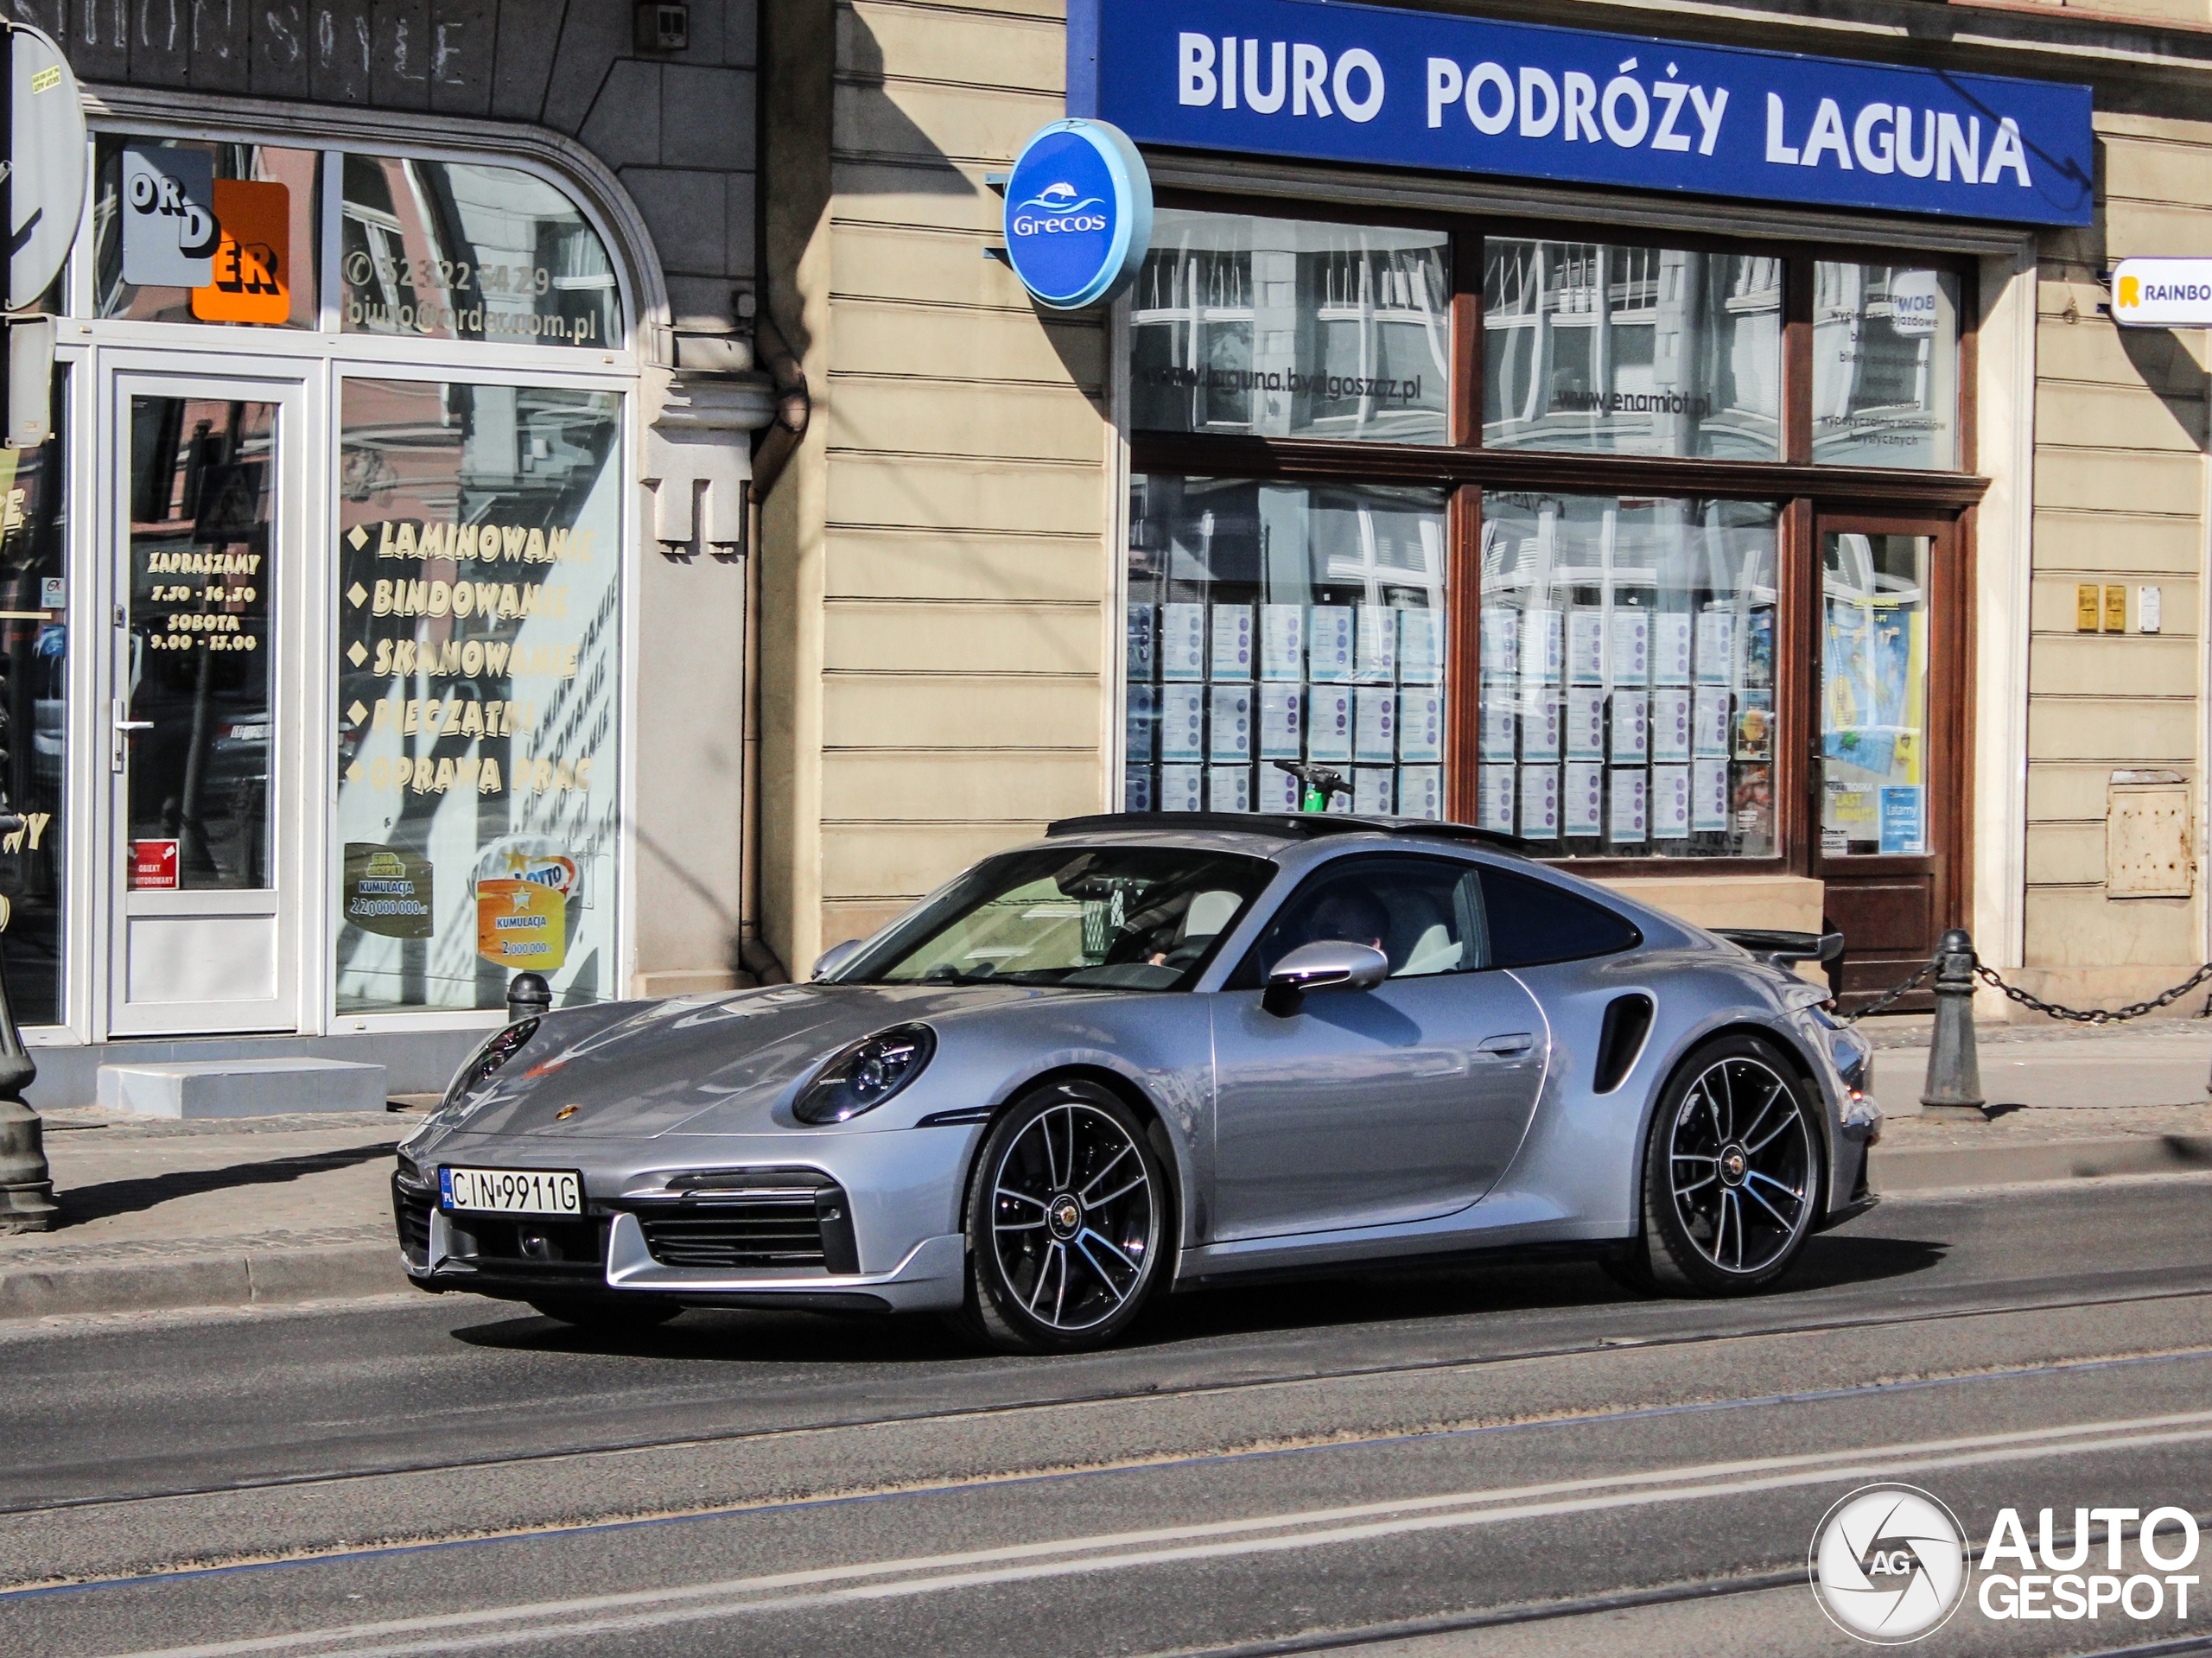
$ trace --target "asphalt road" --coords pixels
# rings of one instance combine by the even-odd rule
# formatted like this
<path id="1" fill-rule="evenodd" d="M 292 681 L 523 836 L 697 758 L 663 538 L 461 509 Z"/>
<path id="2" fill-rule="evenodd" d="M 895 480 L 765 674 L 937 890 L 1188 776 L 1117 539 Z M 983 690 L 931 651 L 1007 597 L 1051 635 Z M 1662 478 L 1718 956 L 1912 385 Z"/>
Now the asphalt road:
<path id="1" fill-rule="evenodd" d="M 693 1312 L 650 1337 L 612 1345 L 493 1302 L 394 1298 L 317 1310 L 51 1321 L 0 1332 L 0 1654 L 1136 1654 L 1353 1650 L 1368 1654 L 1814 1654 L 1867 1651 L 1827 1622 L 1803 1583 L 1813 1528 L 1838 1497 L 1872 1481 L 1904 1480 L 1942 1497 L 1977 1540 L 2009 1505 L 2033 1534 L 2047 1506 L 2063 1555 L 2077 1507 L 2212 1509 L 2212 1182 L 2195 1177 L 1897 1200 L 1815 1244 L 1780 1293 L 1730 1303 L 1630 1300 L 1586 1265 L 1535 1263 L 1210 1293 L 1164 1304 L 1128 1344 L 1106 1354 L 1046 1362 L 972 1355 L 931 1324 Z M 2212 1597 L 2147 1617 L 1995 1622 L 1983 1613 L 1969 1600 L 1919 1651 L 1988 1655 L 2212 1650 Z M 2123 1521 L 2116 1545 L 2094 1523 L 2092 1570 L 2162 1580 Z"/>

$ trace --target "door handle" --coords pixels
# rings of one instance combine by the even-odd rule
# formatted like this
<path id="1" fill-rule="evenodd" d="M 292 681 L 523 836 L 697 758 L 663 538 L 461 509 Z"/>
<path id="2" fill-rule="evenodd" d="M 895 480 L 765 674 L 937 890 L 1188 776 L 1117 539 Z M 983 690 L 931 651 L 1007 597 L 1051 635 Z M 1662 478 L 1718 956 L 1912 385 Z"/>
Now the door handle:
<path id="1" fill-rule="evenodd" d="M 111 771 L 120 772 L 125 769 L 128 755 L 129 732 L 153 728 L 154 721 L 129 719 L 129 703 L 124 698 L 115 698 L 111 703 Z"/>
<path id="2" fill-rule="evenodd" d="M 1527 1052 L 1535 1045 L 1535 1040 L 1532 1033 L 1522 1032 L 1491 1036 L 1478 1045 L 1478 1051 L 1503 1057 L 1511 1057 Z"/>

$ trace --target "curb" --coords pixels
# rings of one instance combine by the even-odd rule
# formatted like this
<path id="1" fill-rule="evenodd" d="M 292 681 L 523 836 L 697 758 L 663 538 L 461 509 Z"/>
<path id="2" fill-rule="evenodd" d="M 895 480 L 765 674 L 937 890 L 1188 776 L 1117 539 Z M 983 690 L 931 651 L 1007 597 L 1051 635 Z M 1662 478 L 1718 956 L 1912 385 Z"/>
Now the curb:
<path id="1" fill-rule="evenodd" d="M 0 1266 L 0 1320 L 79 1314 L 292 1303 L 382 1295 L 409 1287 L 394 1243 L 378 1242 L 286 1249 L 218 1250 L 200 1255 L 41 1267 L 34 1262 Z M 2076 1180 L 2117 1175 L 2170 1174 L 2212 1171 L 2212 1136 L 2139 1134 L 1986 1147 L 1873 1149 L 1869 1185 L 1878 1194 Z"/>
<path id="2" fill-rule="evenodd" d="M 0 1320 L 61 1315 L 282 1303 L 384 1294 L 408 1287 L 395 1243 L 376 1242 L 276 1251 L 250 1251 L 43 1267 L 35 1264 L 0 1267 Z"/>
<path id="3" fill-rule="evenodd" d="M 1986 1147 L 1965 1146 L 1888 1150 L 1877 1144 L 1870 1155 L 1869 1187 L 1877 1194 L 2029 1183 L 2056 1183 L 2107 1176 L 2193 1172 L 2212 1169 L 2212 1136 L 2171 1134 L 2121 1135 Z"/>

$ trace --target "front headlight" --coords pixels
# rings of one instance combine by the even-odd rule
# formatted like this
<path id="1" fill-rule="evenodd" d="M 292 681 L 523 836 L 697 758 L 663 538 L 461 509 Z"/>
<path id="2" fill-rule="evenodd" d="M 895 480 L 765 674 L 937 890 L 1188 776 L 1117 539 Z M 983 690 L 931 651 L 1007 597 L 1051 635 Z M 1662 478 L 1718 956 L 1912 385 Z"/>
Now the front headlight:
<path id="1" fill-rule="evenodd" d="M 534 1036 L 542 1020 L 532 1016 L 498 1031 L 454 1076 L 442 1102 L 441 1109 L 452 1108 L 505 1064 Z"/>
<path id="2" fill-rule="evenodd" d="M 843 1122 L 884 1102 L 921 1072 L 934 1052 L 935 1035 L 926 1025 L 914 1024 L 893 1027 L 855 1042 L 827 1061 L 801 1091 L 793 1105 L 794 1115 L 802 1121 L 820 1126 Z"/>

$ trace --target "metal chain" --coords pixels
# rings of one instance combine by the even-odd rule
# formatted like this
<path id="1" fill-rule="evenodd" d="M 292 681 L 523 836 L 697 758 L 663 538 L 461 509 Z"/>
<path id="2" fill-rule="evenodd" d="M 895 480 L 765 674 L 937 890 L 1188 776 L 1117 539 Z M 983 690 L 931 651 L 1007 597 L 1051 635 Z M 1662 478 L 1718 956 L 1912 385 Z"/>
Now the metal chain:
<path id="1" fill-rule="evenodd" d="M 1838 1022 L 1844 1025 L 1853 1024 L 1867 1016 L 1881 1013 L 1926 980 L 1936 969 L 1937 960 L 1932 957 L 1911 975 L 1854 1013 L 1843 1016 Z"/>
<path id="2" fill-rule="evenodd" d="M 2057 1020 L 2092 1025 L 2120 1022 L 2136 1019 L 2166 1007 L 2212 978 L 2212 962 L 2201 966 L 2189 979 L 2151 1000 L 2131 1004 L 2116 1010 L 2080 1010 L 2043 1000 L 2007 983 L 1993 970 L 1975 961 L 1974 975 L 2015 1002 Z"/>

